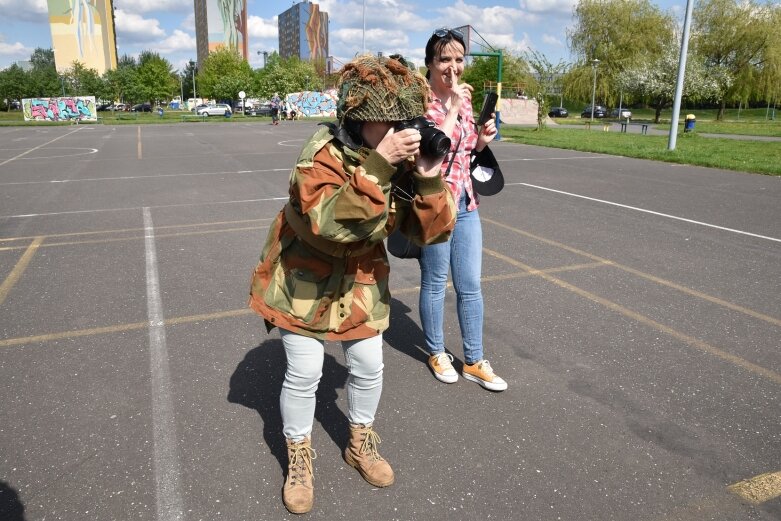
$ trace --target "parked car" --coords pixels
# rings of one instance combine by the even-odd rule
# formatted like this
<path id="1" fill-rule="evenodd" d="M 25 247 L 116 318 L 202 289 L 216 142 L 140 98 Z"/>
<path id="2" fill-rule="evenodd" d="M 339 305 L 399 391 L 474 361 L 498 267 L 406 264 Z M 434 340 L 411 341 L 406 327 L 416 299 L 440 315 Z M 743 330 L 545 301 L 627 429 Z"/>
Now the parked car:
<path id="1" fill-rule="evenodd" d="M 196 107 L 196 114 L 199 115 L 209 116 L 216 115 L 228 115 L 232 114 L 232 110 L 230 106 L 226 104 L 216 104 L 210 105 Z"/>
<path id="2" fill-rule="evenodd" d="M 128 110 L 128 105 L 124 103 L 117 103 L 115 104 L 109 105 L 106 110 L 117 111 L 124 111 Z"/>
<path id="3" fill-rule="evenodd" d="M 258 104 L 246 109 L 246 115 L 251 116 L 270 116 L 272 111 L 270 103 L 261 103 L 263 104 Z"/>
<path id="4" fill-rule="evenodd" d="M 610 118 L 627 119 L 632 119 L 632 112 L 628 109 L 624 108 L 618 109 L 620 108 L 614 108 L 610 113 Z"/>
<path id="5" fill-rule="evenodd" d="M 607 112 L 606 108 L 602 106 L 598 105 L 594 106 L 593 115 L 594 118 L 603 118 L 607 117 Z M 592 113 L 592 106 L 586 106 L 581 113 L 581 118 L 590 118 Z"/>
<path id="6" fill-rule="evenodd" d="M 568 112 L 566 108 L 562 107 L 552 107 L 548 113 L 548 116 L 552 118 L 556 118 L 558 117 L 563 118 L 567 118 L 568 116 Z"/>
<path id="7" fill-rule="evenodd" d="M 133 112 L 151 112 L 152 108 L 150 103 L 140 103 L 142 104 L 137 104 L 132 107 L 131 110 Z"/>

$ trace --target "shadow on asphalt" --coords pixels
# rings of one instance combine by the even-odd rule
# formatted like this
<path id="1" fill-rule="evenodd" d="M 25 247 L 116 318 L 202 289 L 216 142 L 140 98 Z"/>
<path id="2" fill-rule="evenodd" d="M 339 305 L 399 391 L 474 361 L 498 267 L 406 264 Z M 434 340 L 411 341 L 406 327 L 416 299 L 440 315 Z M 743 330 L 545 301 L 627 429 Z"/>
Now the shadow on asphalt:
<path id="1" fill-rule="evenodd" d="M 281 339 L 270 339 L 248 352 L 245 357 L 239 364 L 230 378 L 230 387 L 227 399 L 231 403 L 235 403 L 257 411 L 263 421 L 263 437 L 272 454 L 276 457 L 282 469 L 287 470 L 287 457 L 286 446 L 282 430 L 282 423 L 279 400 L 286 367 L 286 359 Z M 344 388 L 347 377 L 347 369 L 337 362 L 335 357 L 327 352 L 329 347 L 327 344 L 323 367 L 323 375 L 318 387 L 315 415 L 315 421 L 319 422 L 332 441 L 342 450 L 346 448 L 348 440 L 348 421 L 346 415 L 337 405 L 337 389 Z M 340 344 L 336 343 L 337 348 L 341 350 Z"/>
<path id="2" fill-rule="evenodd" d="M 4 481 L 0 481 L 0 518 L 4 521 L 25 521 L 24 512 L 24 506 L 17 491 L 11 487 Z"/>

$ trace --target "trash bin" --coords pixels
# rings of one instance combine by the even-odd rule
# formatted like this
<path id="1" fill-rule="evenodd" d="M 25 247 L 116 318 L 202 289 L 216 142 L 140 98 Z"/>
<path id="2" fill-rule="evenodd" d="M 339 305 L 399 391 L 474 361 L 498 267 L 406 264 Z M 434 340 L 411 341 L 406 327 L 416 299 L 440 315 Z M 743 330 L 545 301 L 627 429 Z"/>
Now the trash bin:
<path id="1" fill-rule="evenodd" d="M 696 120 L 696 118 L 694 114 L 688 114 L 685 118 L 684 132 L 690 132 L 694 131 Z"/>

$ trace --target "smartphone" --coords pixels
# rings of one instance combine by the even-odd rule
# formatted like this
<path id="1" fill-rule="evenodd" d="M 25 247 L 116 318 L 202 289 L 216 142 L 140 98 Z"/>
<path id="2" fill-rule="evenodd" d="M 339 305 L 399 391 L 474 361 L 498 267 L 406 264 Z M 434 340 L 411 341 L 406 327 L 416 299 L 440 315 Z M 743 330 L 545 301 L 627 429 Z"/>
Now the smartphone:
<path id="1" fill-rule="evenodd" d="M 478 126 L 483 126 L 490 118 L 491 120 L 491 115 L 495 110 L 496 105 L 498 98 L 497 94 L 494 92 L 487 92 L 485 96 L 478 120 L 476 122 Z"/>

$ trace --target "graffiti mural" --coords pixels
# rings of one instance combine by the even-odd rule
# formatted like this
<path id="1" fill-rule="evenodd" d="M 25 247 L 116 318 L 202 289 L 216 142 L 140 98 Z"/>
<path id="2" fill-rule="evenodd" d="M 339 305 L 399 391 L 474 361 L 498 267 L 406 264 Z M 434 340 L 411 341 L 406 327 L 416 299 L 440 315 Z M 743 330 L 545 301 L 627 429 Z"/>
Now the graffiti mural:
<path id="1" fill-rule="evenodd" d="M 286 96 L 285 100 L 289 106 L 299 114 L 305 117 L 336 117 L 336 105 L 338 97 L 335 89 L 331 89 L 325 92 L 313 91 L 307 91 L 291 93 Z"/>
<path id="2" fill-rule="evenodd" d="M 78 96 L 76 97 L 38 98 L 28 98 L 22 100 L 22 105 L 25 121 L 97 121 L 96 104 L 94 96 Z"/>

